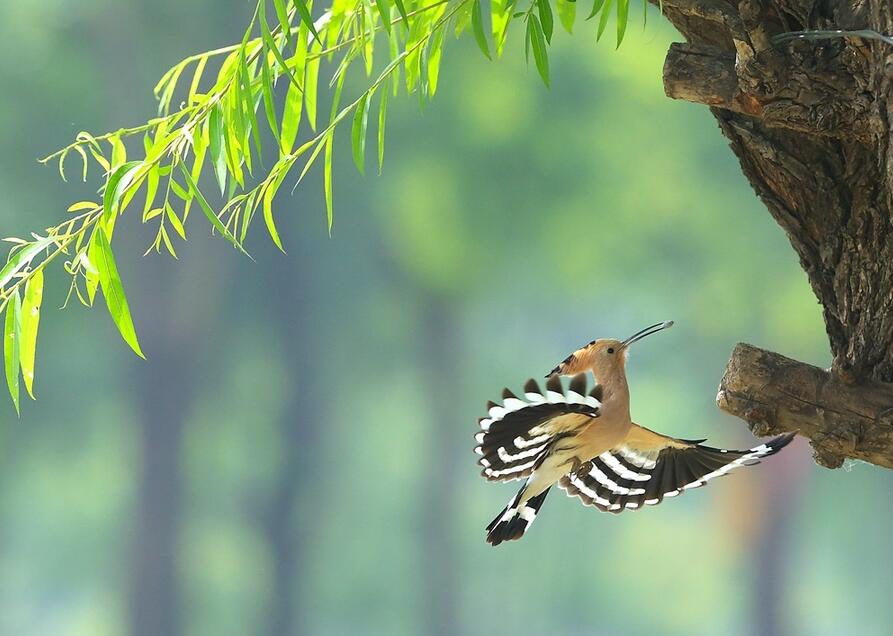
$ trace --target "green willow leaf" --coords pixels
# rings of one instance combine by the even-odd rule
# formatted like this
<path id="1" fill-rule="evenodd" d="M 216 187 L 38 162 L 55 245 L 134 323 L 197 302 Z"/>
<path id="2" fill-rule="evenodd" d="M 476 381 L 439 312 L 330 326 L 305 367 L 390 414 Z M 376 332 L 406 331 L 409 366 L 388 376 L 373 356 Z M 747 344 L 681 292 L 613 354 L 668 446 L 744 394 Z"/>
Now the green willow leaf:
<path id="1" fill-rule="evenodd" d="M 278 249 L 284 253 L 285 251 L 275 223 L 272 203 L 278 190 L 287 174 L 287 170 L 283 170 L 270 184 L 264 191 L 263 200 L 263 216 L 266 226 L 271 238 Z"/>
<path id="2" fill-rule="evenodd" d="M 294 0 L 294 4 L 301 19 L 313 35 L 316 41 L 322 44 L 322 41 L 311 16 L 309 8 L 305 0 Z"/>
<path id="3" fill-rule="evenodd" d="M 30 397 L 34 400 L 33 384 L 36 353 L 36 346 L 42 301 L 43 297 L 44 277 L 42 268 L 32 273 L 26 285 L 22 307 L 21 317 L 20 364 L 25 387 Z"/>
<path id="4" fill-rule="evenodd" d="M 245 120 L 244 114 L 247 114 L 247 122 L 243 124 L 250 128 L 251 135 L 258 157 L 262 157 L 262 145 L 253 92 L 251 86 L 251 76 L 243 46 L 240 50 L 240 76 L 236 79 L 244 85 L 244 90 L 236 90 L 236 106 L 239 110 L 241 120 Z M 245 141 L 245 157 L 247 166 L 251 171 L 251 153 Z M 193 173 L 193 177 L 197 180 L 199 176 Z"/>
<path id="5" fill-rule="evenodd" d="M 496 56 L 500 57 L 502 54 L 509 27 L 512 17 L 513 2 L 510 0 L 491 0 L 491 29 L 496 51 Z"/>
<path id="6" fill-rule="evenodd" d="M 592 9 L 586 19 L 589 20 L 596 16 L 602 9 L 604 5 L 606 0 L 594 0 Z"/>
<path id="7" fill-rule="evenodd" d="M 610 10 L 612 6 L 613 0 L 605 0 L 605 3 L 602 9 L 599 21 L 597 32 L 597 42 L 601 38 L 606 28 L 610 15 Z"/>
<path id="8" fill-rule="evenodd" d="M 145 216 L 153 207 L 157 192 L 160 179 L 160 172 L 159 167 L 157 164 L 151 167 L 147 175 L 145 201 L 143 211 L 143 218 L 145 221 Z"/>
<path id="9" fill-rule="evenodd" d="M 275 9 L 280 25 L 283 34 L 287 45 L 290 42 L 291 32 L 291 27 L 285 2 L 285 0 L 273 0 Z"/>
<path id="10" fill-rule="evenodd" d="M 185 228 L 181 220 L 169 203 L 165 203 L 165 213 L 168 220 L 181 239 L 186 240 L 186 235 Z"/>
<path id="11" fill-rule="evenodd" d="M 531 13 L 528 23 L 528 32 L 536 66 L 538 71 L 546 86 L 550 86 L 548 55 L 545 37 L 540 24 L 536 16 Z"/>
<path id="12" fill-rule="evenodd" d="M 208 128 L 209 142 L 211 157 L 215 175 L 220 188 L 221 196 L 225 195 L 228 171 L 227 170 L 225 144 L 225 129 L 222 120 L 222 109 L 218 103 L 212 109 L 209 119 Z"/>
<path id="13" fill-rule="evenodd" d="M 354 162 L 359 172 L 365 176 L 365 157 L 366 139 L 368 119 L 368 105 L 373 93 L 367 93 L 361 99 L 354 114 L 351 137 Z"/>
<path id="14" fill-rule="evenodd" d="M 560 21 L 567 33 L 572 34 L 575 21 L 577 4 L 576 0 L 556 0 L 557 11 L 559 16 Z M 646 2 L 649 0 L 643 0 Z"/>
<path id="15" fill-rule="evenodd" d="M 19 273 L 32 262 L 35 257 L 50 246 L 54 244 L 55 239 L 51 237 L 42 238 L 30 243 L 14 252 L 2 269 L 0 269 L 0 289 L 2 289 Z"/>
<path id="16" fill-rule="evenodd" d="M 325 137 L 324 168 L 324 191 L 326 207 L 327 221 L 327 228 L 330 235 L 332 234 L 333 222 L 333 198 L 332 175 L 333 145 L 333 135 L 330 131 Z"/>
<path id="17" fill-rule="evenodd" d="M 141 357 L 145 358 L 138 341 L 127 301 L 109 240 L 103 228 L 99 226 L 96 230 L 96 260 L 95 264 L 98 270 L 101 288 L 110 314 L 122 337 L 135 353 Z"/>
<path id="18" fill-rule="evenodd" d="M 554 30 L 554 19 L 549 0 L 537 0 L 538 13 L 539 13 L 541 25 L 547 42 L 551 43 Z"/>
<path id="19" fill-rule="evenodd" d="M 267 119 L 271 130 L 275 138 L 280 138 L 279 125 L 277 119 L 275 99 L 273 89 L 272 73 L 268 64 L 268 60 L 266 55 L 262 55 L 260 62 L 262 74 L 262 88 L 263 98 Z"/>
<path id="20" fill-rule="evenodd" d="M 280 140 L 281 149 L 284 154 L 291 154 L 299 131 L 303 108 L 303 93 L 294 84 L 290 84 L 288 90 L 283 113 Z"/>
<path id="21" fill-rule="evenodd" d="M 488 59 L 492 59 L 489 50 L 487 39 L 483 25 L 481 4 L 479 0 L 474 0 L 472 8 L 472 28 L 477 43 L 480 49 Z"/>
<path id="22" fill-rule="evenodd" d="M 261 4 L 260 18 L 262 39 L 267 49 L 273 56 L 279 66 L 280 73 L 286 75 L 291 83 L 295 84 L 299 89 L 303 89 L 300 83 L 292 73 L 282 54 L 282 52 L 277 44 L 267 23 L 263 4 Z M 267 57 L 262 57 L 262 63 L 268 63 Z"/>
<path id="23" fill-rule="evenodd" d="M 311 47 L 311 55 L 316 56 L 307 62 L 306 71 L 306 75 L 304 85 L 305 89 L 304 96 L 307 118 L 312 130 L 316 132 L 317 98 L 317 91 L 320 62 L 319 53 L 322 49 L 320 44 L 316 43 Z"/>
<path id="24" fill-rule="evenodd" d="M 187 104 L 194 104 L 198 99 L 198 93 L 203 75 L 207 65 L 208 60 L 208 56 L 203 56 L 197 64 L 189 90 L 188 100 Z"/>
<path id="25" fill-rule="evenodd" d="M 375 0 L 376 7 L 381 19 L 383 25 L 387 32 L 390 33 L 391 28 L 390 9 L 387 3 L 387 0 Z"/>
<path id="26" fill-rule="evenodd" d="M 377 149 L 378 153 L 378 165 L 379 175 L 381 173 L 383 166 L 385 143 L 385 137 L 388 97 L 389 92 L 386 86 L 381 91 L 378 122 Z"/>
<path id="27" fill-rule="evenodd" d="M 395 5 L 403 21 L 403 24 L 409 27 L 409 19 L 403 0 L 395 0 Z"/>
<path id="28" fill-rule="evenodd" d="M 433 97 L 436 93 L 439 82 L 439 75 L 445 31 L 444 29 L 439 29 L 431 38 L 430 44 L 428 48 L 427 63 L 428 91 L 430 97 Z"/>
<path id="29" fill-rule="evenodd" d="M 341 74 L 337 79 L 331 105 L 329 121 L 330 120 L 329 131 L 324 138 L 324 191 L 326 206 L 328 232 L 331 236 L 333 225 L 333 194 L 332 175 L 334 127 L 339 119 L 339 107 L 344 83 L 345 75 Z M 348 111 L 347 107 L 344 111 Z"/>
<path id="30" fill-rule="evenodd" d="M 628 21 L 629 0 L 617 0 L 617 47 L 618 49 L 623 40 Z"/>
<path id="31" fill-rule="evenodd" d="M 123 194 L 130 184 L 134 176 L 143 166 L 143 162 L 139 161 L 132 161 L 118 166 L 109 177 L 103 195 L 103 208 L 104 210 L 103 217 L 106 224 L 112 223 L 119 209 L 119 205 Z"/>
<path id="32" fill-rule="evenodd" d="M 20 413 L 19 388 L 21 321 L 21 300 L 18 289 L 8 301 L 4 327 L 4 364 L 8 390 L 15 407 L 17 413 Z"/>
<path id="33" fill-rule="evenodd" d="M 95 264 L 97 260 L 96 235 L 95 231 L 89 243 L 86 255 L 82 255 L 80 259 L 84 269 L 84 273 L 86 281 L 87 292 L 89 305 L 92 307 L 95 300 L 95 296 L 99 285 L 99 273 Z"/>

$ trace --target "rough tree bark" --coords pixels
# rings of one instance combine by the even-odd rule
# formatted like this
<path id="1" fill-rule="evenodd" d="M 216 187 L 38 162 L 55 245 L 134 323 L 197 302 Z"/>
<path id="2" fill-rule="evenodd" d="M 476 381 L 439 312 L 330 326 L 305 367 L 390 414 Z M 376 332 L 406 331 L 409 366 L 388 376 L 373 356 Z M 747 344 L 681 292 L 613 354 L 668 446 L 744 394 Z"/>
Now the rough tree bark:
<path id="1" fill-rule="evenodd" d="M 804 29 L 872 29 L 882 33 L 893 33 L 893 4 L 881 0 L 663 0 L 664 12 L 688 42 L 671 46 L 664 68 L 664 86 L 669 97 L 709 105 L 756 193 L 786 233 L 821 304 L 833 358 L 831 370 L 824 371 L 739 345 L 717 395 L 720 407 L 747 420 L 756 434 L 795 430 L 811 440 L 819 464 L 838 468 L 846 456 L 893 468 L 893 393 L 882 384 L 893 382 L 893 202 L 893 146 L 889 141 L 893 99 L 893 46 L 853 37 L 772 44 L 772 35 Z"/>

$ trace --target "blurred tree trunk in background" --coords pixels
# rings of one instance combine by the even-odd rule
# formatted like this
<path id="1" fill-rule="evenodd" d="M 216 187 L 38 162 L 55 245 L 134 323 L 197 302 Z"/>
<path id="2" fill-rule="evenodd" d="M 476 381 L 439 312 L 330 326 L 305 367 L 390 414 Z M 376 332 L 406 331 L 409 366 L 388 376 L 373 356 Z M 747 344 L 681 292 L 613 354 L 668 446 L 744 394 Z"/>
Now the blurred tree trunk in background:
<path id="1" fill-rule="evenodd" d="M 153 364 L 145 366 L 146 373 L 140 374 L 139 419 L 142 464 L 139 478 L 131 582 L 131 636 L 155 636 L 162 634 L 173 636 L 180 633 L 179 610 L 180 585 L 177 570 L 177 551 L 179 540 L 182 477 L 180 464 L 185 408 L 190 400 L 191 374 L 186 346 L 177 351 L 176 340 L 171 332 L 159 340 L 142 339 L 147 350 L 152 352 Z M 155 346 L 168 342 L 162 349 Z"/>
<path id="2" fill-rule="evenodd" d="M 190 341 L 192 334 L 177 323 L 172 305 L 174 296 L 162 281 L 169 287 L 177 273 L 167 257 L 161 257 L 139 269 L 144 274 L 138 284 L 132 286 L 131 301 L 140 311 L 139 333 L 143 350 L 152 363 L 136 365 L 134 384 L 137 423 L 140 429 L 140 464 L 137 490 L 130 590 L 130 631 L 132 636 L 175 636 L 181 633 L 180 616 L 180 582 L 177 553 L 179 544 L 182 482 L 181 457 L 184 424 L 192 401 L 193 380 L 196 372 Z"/>
<path id="3" fill-rule="evenodd" d="M 184 429 L 196 398 L 209 347 L 215 347 L 216 312 L 212 308 L 220 306 L 223 287 L 228 279 L 228 259 L 214 259 L 209 252 L 216 244 L 210 239 L 193 241 L 184 260 L 176 262 L 167 255 L 148 256 L 138 269 L 138 278 L 130 287 L 131 303 L 136 309 L 138 335 L 149 362 L 134 364 L 133 388 L 137 409 L 136 418 L 140 431 L 139 466 L 130 578 L 130 631 L 132 636 L 176 636 L 183 632 L 181 607 L 182 593 L 180 576 L 181 504 L 183 491 L 183 445 Z M 132 241 L 151 240 L 144 236 L 133 236 Z M 129 250 L 136 253 L 137 243 Z"/>
<path id="4" fill-rule="evenodd" d="M 457 432 L 466 430 L 457 414 L 455 396 L 462 394 L 460 380 L 463 376 L 458 360 L 459 337 L 456 311 L 451 300 L 427 289 L 419 288 L 416 293 L 421 309 L 421 323 L 418 351 L 421 357 L 418 363 L 423 372 L 422 392 L 425 416 L 430 422 L 424 472 L 425 479 L 420 501 L 422 568 L 419 579 L 423 584 L 423 610 L 424 632 L 430 636 L 448 636 L 463 633 L 458 621 L 458 575 L 459 552 L 454 542 L 457 513 L 457 458 L 462 455 L 457 447 Z"/>
<path id="5" fill-rule="evenodd" d="M 266 632 L 269 636 L 289 636 L 307 633 L 303 622 L 306 595 L 302 585 L 304 580 L 300 568 L 308 552 L 307 543 L 318 522 L 312 506 L 318 486 L 320 445 L 323 421 L 322 396 L 326 394 L 319 374 L 323 371 L 321 345 L 324 340 L 313 294 L 316 266 L 307 250 L 295 245 L 294 256 L 284 257 L 278 254 L 266 257 L 267 274 L 274 306 L 271 313 L 275 321 L 273 338 L 282 354 L 283 365 L 287 372 L 286 395 L 279 425 L 281 452 L 279 468 L 263 521 L 274 569 L 272 595 Z"/>
<path id="6" fill-rule="evenodd" d="M 824 399 L 823 387 L 834 382 L 850 387 L 893 382 L 893 270 L 878 264 L 893 261 L 893 145 L 890 132 L 893 119 L 893 76 L 890 72 L 890 44 L 854 36 L 779 43 L 773 36 L 797 30 L 872 30 L 893 34 L 893 10 L 888 0 L 744 0 L 728 3 L 721 0 L 665 0 L 661 6 L 688 43 L 671 45 L 664 67 L 664 84 L 668 96 L 709 105 L 751 185 L 790 240 L 823 311 L 833 359 L 832 368 L 814 384 L 801 379 L 812 376 L 806 365 L 776 365 L 780 372 L 767 376 L 738 370 L 736 378 L 756 378 L 749 386 L 722 387 L 720 407 L 747 420 L 756 434 L 766 435 L 794 429 L 784 420 L 791 407 L 770 394 L 773 386 L 780 381 L 794 387 L 795 410 L 819 405 L 811 427 L 800 427 L 800 433 L 811 440 L 818 463 L 836 469 L 847 456 L 887 466 L 893 465 L 893 404 L 874 405 L 872 388 L 862 401 L 870 412 L 866 417 L 862 410 L 836 421 L 825 420 L 826 413 L 846 411 L 844 406 Z M 745 368 L 748 361 L 740 357 L 734 364 Z M 754 258 L 760 258 L 759 247 L 754 245 Z"/>

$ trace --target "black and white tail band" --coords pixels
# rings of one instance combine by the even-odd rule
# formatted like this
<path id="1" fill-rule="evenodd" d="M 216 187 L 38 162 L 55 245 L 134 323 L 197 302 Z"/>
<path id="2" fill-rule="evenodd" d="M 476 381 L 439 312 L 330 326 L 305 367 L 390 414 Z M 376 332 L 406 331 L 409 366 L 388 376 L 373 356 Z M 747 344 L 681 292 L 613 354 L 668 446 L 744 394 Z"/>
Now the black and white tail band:
<path id="1" fill-rule="evenodd" d="M 696 444 L 686 448 L 667 447 L 659 450 L 644 451 L 626 446 L 618 447 L 582 464 L 578 469 L 562 478 L 558 484 L 571 496 L 577 496 L 586 504 L 607 512 L 618 513 L 628 509 L 635 510 L 645 506 L 658 504 L 665 498 L 674 497 L 685 491 L 703 486 L 712 479 L 725 475 L 740 467 L 759 463 L 760 459 L 775 454 L 793 439 L 794 434 L 786 434 L 746 451 L 722 450 Z"/>
<path id="2" fill-rule="evenodd" d="M 501 406 L 492 402 L 488 403 L 488 416 L 479 420 L 480 430 L 475 437 L 477 444 L 474 450 L 480 457 L 478 462 L 483 468 L 481 475 L 491 481 L 511 481 L 529 476 L 548 453 L 550 447 L 556 440 L 566 436 L 572 427 L 561 418 L 573 418 L 577 420 L 598 417 L 602 389 L 598 384 L 587 394 L 585 373 L 573 377 L 567 390 L 563 389 L 560 377 L 554 376 L 548 380 L 544 392 L 533 378 L 525 383 L 523 397 L 517 396 L 507 388 L 503 390 Z"/>
<path id="3" fill-rule="evenodd" d="M 520 539 L 533 522 L 548 493 L 548 489 L 523 503 L 519 504 L 527 485 L 525 484 L 509 503 L 486 528 L 487 534 L 487 542 L 494 546 L 498 546 L 501 542 Z"/>

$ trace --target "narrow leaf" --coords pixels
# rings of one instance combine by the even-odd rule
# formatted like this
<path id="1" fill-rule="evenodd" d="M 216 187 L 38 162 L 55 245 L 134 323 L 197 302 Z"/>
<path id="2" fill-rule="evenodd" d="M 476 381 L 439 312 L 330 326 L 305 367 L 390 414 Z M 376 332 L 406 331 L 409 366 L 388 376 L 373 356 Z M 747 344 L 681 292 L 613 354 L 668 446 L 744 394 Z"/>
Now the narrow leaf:
<path id="1" fill-rule="evenodd" d="M 305 0 L 294 0 L 294 4 L 302 20 L 306 25 L 317 41 L 321 44 L 322 42 L 315 26 L 308 7 Z"/>
<path id="2" fill-rule="evenodd" d="M 589 14 L 586 19 L 587 20 L 591 19 L 597 15 L 604 5 L 606 0 L 593 0 L 593 6 Z"/>
<path id="3" fill-rule="evenodd" d="M 225 131 L 222 121 L 222 110 L 219 104 L 213 107 L 209 120 L 208 128 L 210 151 L 215 175 L 220 188 L 222 197 L 226 192 L 227 173 L 225 147 L 225 139 L 224 135 Z"/>
<path id="4" fill-rule="evenodd" d="M 472 11 L 472 26 L 475 38 L 480 49 L 488 59 L 492 59 L 489 50 L 489 48 L 483 24 L 480 0 L 474 0 Z"/>
<path id="5" fill-rule="evenodd" d="M 188 99 L 188 103 L 191 104 L 197 100 L 197 96 L 201 81 L 209 58 L 206 56 L 200 59 L 196 67 L 190 87 Z"/>
<path id="6" fill-rule="evenodd" d="M 353 121 L 351 138 L 354 162 L 359 172 L 363 175 L 365 174 L 365 155 L 366 139 L 368 119 L 368 102 L 373 93 L 366 93 L 361 99 L 356 109 Z"/>
<path id="7" fill-rule="evenodd" d="M 15 276 L 23 269 L 30 264 L 35 257 L 56 241 L 50 237 L 41 238 L 14 252 L 2 269 L 0 269 L 0 289 L 3 289 L 9 282 Z"/>
<path id="8" fill-rule="evenodd" d="M 31 398 L 34 399 L 33 385 L 36 351 L 36 345 L 43 294 L 44 277 L 42 268 L 32 273 L 26 285 L 21 316 L 20 362 L 24 383 L 27 391 Z"/>
<path id="9" fill-rule="evenodd" d="M 428 89 L 430 97 L 433 97 L 436 93 L 439 81 L 439 73 L 442 56 L 442 50 L 445 33 L 445 29 L 438 29 L 432 37 L 428 48 L 427 63 Z"/>
<path id="10" fill-rule="evenodd" d="M 540 24 L 536 16 L 531 13 L 528 23 L 528 32 L 536 66 L 539 73 L 544 82 L 548 87 L 550 83 L 548 56 L 545 38 Z"/>
<path id="11" fill-rule="evenodd" d="M 389 92 L 386 86 L 381 92 L 380 104 L 378 122 L 377 148 L 378 154 L 378 169 L 380 175 L 383 166 L 385 143 L 385 134 L 387 113 L 388 97 Z"/>
<path id="12" fill-rule="evenodd" d="M 184 240 L 186 240 L 185 228 L 181 220 L 169 203 L 165 203 L 165 207 L 166 217 L 179 236 Z"/>
<path id="13" fill-rule="evenodd" d="M 497 58 L 502 54 L 508 30 L 512 17 L 513 0 L 491 0 L 491 31 L 495 46 Z"/>
<path id="14" fill-rule="evenodd" d="M 380 16 L 383 25 L 387 32 L 390 33 L 391 27 L 390 10 L 386 0 L 375 0 L 376 7 Z"/>
<path id="15" fill-rule="evenodd" d="M 314 57 L 307 62 L 306 73 L 304 84 L 304 96 L 308 122 L 313 130 L 316 131 L 317 97 L 317 91 L 320 62 L 319 53 L 322 47 L 318 44 L 314 44 L 311 49 L 311 53 Z"/>
<path id="16" fill-rule="evenodd" d="M 124 192 L 131 183 L 132 178 L 143 165 L 141 161 L 133 161 L 121 165 L 114 170 L 109 177 L 103 195 L 104 221 L 108 223 L 112 222 L 118 211 L 121 198 Z"/>
<path id="17" fill-rule="evenodd" d="M 300 121 L 302 116 L 303 104 L 303 93 L 296 85 L 290 84 L 287 94 L 283 113 L 280 140 L 281 149 L 284 154 L 290 154 L 294 147 L 300 127 Z"/>
<path id="18" fill-rule="evenodd" d="M 617 47 L 618 49 L 623 40 L 628 21 L 629 0 L 617 0 Z"/>
<path id="19" fill-rule="evenodd" d="M 4 350 L 5 372 L 9 394 L 14 404 L 17 413 L 20 413 L 19 390 L 21 320 L 21 300 L 17 289 L 7 304 L 4 331 Z"/>
<path id="20" fill-rule="evenodd" d="M 273 0 L 276 12 L 282 32 L 286 40 L 287 45 L 290 40 L 291 34 L 291 27 L 286 6 L 285 0 Z"/>
<path id="21" fill-rule="evenodd" d="M 572 34 L 575 21 L 577 4 L 576 0 L 556 0 L 556 4 L 560 22 L 566 31 L 570 34 Z"/>
<path id="22" fill-rule="evenodd" d="M 110 243 L 101 225 L 96 231 L 96 266 L 98 270 L 101 288 L 110 314 L 122 337 L 135 353 L 141 357 L 145 358 L 139 344 L 128 305 Z"/>
<path id="23" fill-rule="evenodd" d="M 325 138 L 324 169 L 324 189 L 327 217 L 327 226 L 329 234 L 331 235 L 333 226 L 333 199 L 332 176 L 333 135 L 330 131 Z"/>
<path id="24" fill-rule="evenodd" d="M 267 119 L 271 130 L 274 136 L 278 139 L 280 135 L 273 90 L 272 74 L 268 62 L 267 55 L 262 55 L 260 62 L 262 74 L 262 86 L 263 98 Z"/>
<path id="25" fill-rule="evenodd" d="M 395 0 L 395 4 L 399 13 L 402 18 L 404 24 L 408 27 L 409 25 L 409 18 L 407 14 L 403 0 Z"/>
<path id="26" fill-rule="evenodd" d="M 287 174 L 287 170 L 283 170 L 270 184 L 264 191 L 263 202 L 263 215 L 266 227 L 274 243 L 281 252 L 285 253 L 282 242 L 275 224 L 272 206 L 273 200 L 282 182 Z"/>
<path id="27" fill-rule="evenodd" d="M 610 15 L 610 10 L 612 6 L 613 0 L 605 0 L 605 3 L 602 9 L 599 21 L 597 32 L 597 42 L 601 38 L 606 28 Z"/>
<path id="28" fill-rule="evenodd" d="M 554 29 L 554 19 L 549 0 L 537 0 L 538 13 L 539 13 L 541 25 L 547 42 L 551 43 L 551 41 Z"/>

